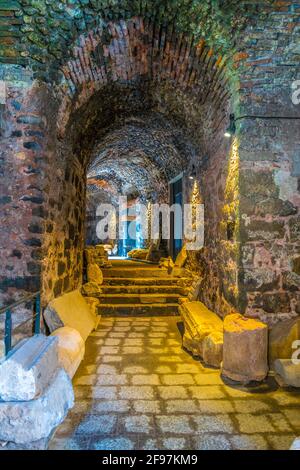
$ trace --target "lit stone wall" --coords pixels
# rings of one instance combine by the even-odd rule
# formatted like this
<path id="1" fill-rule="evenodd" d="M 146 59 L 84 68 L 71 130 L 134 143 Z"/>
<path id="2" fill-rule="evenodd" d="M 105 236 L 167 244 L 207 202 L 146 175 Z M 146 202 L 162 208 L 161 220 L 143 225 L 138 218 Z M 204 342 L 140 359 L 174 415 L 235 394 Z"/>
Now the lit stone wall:
<path id="1" fill-rule="evenodd" d="M 238 123 L 240 138 L 239 152 L 240 164 L 239 189 L 240 195 L 240 238 L 241 242 L 240 287 L 244 291 L 240 309 L 249 316 L 258 317 L 272 325 L 279 320 L 292 317 L 300 314 L 300 272 L 299 267 L 300 243 L 300 221 L 299 217 L 300 203 L 299 181 L 300 175 L 299 159 L 300 151 L 300 104 L 292 104 L 292 82 L 300 79 L 299 64 L 299 22 L 300 16 L 299 5 L 295 2 L 284 1 L 277 4 L 277 8 L 271 8 L 269 16 L 254 29 L 248 29 L 240 52 L 245 57 L 241 71 L 239 116 L 254 116 L 241 119 Z M 267 119 L 258 118 L 265 115 Z"/>
<path id="2" fill-rule="evenodd" d="M 13 299 L 17 290 L 18 295 L 29 291 L 34 292 L 42 288 L 45 302 L 53 296 L 57 296 L 64 291 L 75 288 L 81 281 L 81 264 L 85 200 L 85 172 L 76 158 L 68 159 L 70 148 L 63 147 L 62 143 L 57 140 L 55 118 L 57 111 L 57 103 L 52 93 L 45 85 L 26 81 L 7 81 L 7 98 L 5 106 L 5 123 L 1 144 L 2 171 L 3 181 L 1 185 L 1 263 L 2 267 L 1 280 L 1 303 L 7 303 Z"/>
<path id="3" fill-rule="evenodd" d="M 18 82 L 6 82 L 6 97 L 4 107 L 0 149 L 1 161 L 1 247 L 0 251 L 1 267 L 1 303 L 6 303 L 11 297 L 16 288 L 21 292 L 38 290 L 40 285 L 42 251 L 44 227 L 44 184 L 42 176 L 45 169 L 44 160 L 46 137 L 47 139 L 46 121 L 40 116 L 40 106 L 43 99 L 43 94 L 37 85 L 31 86 L 30 79 L 24 75 L 23 79 Z"/>

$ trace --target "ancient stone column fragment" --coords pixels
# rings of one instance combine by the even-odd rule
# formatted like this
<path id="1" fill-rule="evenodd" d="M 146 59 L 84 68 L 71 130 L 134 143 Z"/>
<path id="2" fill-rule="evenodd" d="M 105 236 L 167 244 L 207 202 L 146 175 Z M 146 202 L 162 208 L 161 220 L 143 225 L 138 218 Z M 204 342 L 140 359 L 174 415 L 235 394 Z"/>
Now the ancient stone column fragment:
<path id="1" fill-rule="evenodd" d="M 224 324 L 223 364 L 222 365 L 222 375 L 237 382 L 248 383 L 252 381 L 262 381 L 266 376 L 268 372 L 268 364 L 267 360 L 268 354 L 268 329 L 267 325 L 259 321 L 245 317 L 239 314 L 231 314 L 225 317 Z"/>

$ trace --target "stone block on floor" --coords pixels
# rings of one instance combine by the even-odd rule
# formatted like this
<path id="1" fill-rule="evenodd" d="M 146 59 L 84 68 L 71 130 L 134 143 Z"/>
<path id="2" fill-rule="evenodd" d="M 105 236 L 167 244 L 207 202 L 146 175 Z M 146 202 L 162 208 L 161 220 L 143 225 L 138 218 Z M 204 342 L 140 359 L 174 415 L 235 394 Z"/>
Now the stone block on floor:
<path id="1" fill-rule="evenodd" d="M 32 400 L 41 394 L 50 381 L 52 377 L 59 367 L 58 362 L 58 342 L 56 338 L 48 337 L 41 334 L 24 340 L 17 345 L 9 354 L 9 355 L 1 360 L 0 365 L 0 399 L 7 401 L 15 401 Z"/>
<path id="2" fill-rule="evenodd" d="M 100 268 L 97 264 L 93 263 L 89 263 L 87 267 L 87 274 L 88 282 L 94 282 L 99 285 L 101 285 L 103 282 L 103 276 L 102 272 Z"/>
<path id="3" fill-rule="evenodd" d="M 277 359 L 274 363 L 274 370 L 276 375 L 275 376 L 277 380 L 281 386 L 291 386 L 295 387 L 300 388 L 300 363 L 296 364 L 290 359 Z"/>
<path id="4" fill-rule="evenodd" d="M 183 339 L 183 346 L 190 351 L 193 355 L 201 357 L 207 365 L 218 367 L 220 367 L 222 359 L 223 333 L 223 322 L 216 314 L 208 309 L 203 303 L 196 301 L 181 303 L 180 310 L 181 316 L 183 320 L 185 329 Z"/>
<path id="5" fill-rule="evenodd" d="M 198 357 L 202 355 L 202 350 L 200 350 L 200 346 L 199 342 L 195 339 L 193 339 L 188 331 L 185 331 L 183 336 L 182 343 L 183 347 L 192 353 L 194 357 L 195 356 Z"/>
<path id="6" fill-rule="evenodd" d="M 95 318 L 95 324 L 94 329 L 97 329 L 101 319 L 101 315 L 98 315 L 98 307 L 100 304 L 100 302 L 98 298 L 91 296 L 87 296 L 89 297 L 85 297 L 85 300 L 88 305 L 90 309 L 90 310 Z"/>
<path id="7" fill-rule="evenodd" d="M 88 282 L 84 284 L 83 284 L 81 288 L 81 294 L 86 297 L 96 297 L 100 296 L 102 292 L 101 285 L 96 283 L 97 282 Z"/>
<path id="8" fill-rule="evenodd" d="M 248 383 L 252 381 L 260 381 L 264 380 L 268 372 L 268 365 L 267 361 L 268 349 L 268 330 L 267 325 L 259 321 L 245 317 L 239 314 L 232 314 L 225 317 L 224 324 L 224 339 L 223 352 L 222 375 L 234 381 L 244 383 Z"/>
<path id="9" fill-rule="evenodd" d="M 73 377 L 81 362 L 84 356 L 85 352 L 85 344 L 79 332 L 73 328 L 69 327 L 63 327 L 54 331 L 51 335 L 58 339 L 58 356 L 59 364 L 67 373 L 70 378 L 74 378 Z"/>
<path id="10" fill-rule="evenodd" d="M 57 329 L 66 326 L 74 328 L 80 333 L 84 341 L 85 341 L 97 324 L 98 320 L 93 314 L 84 298 L 81 294 L 79 290 L 75 290 L 56 298 L 49 303 L 44 312 L 44 318 L 51 333 L 52 332 Z"/>
<path id="11" fill-rule="evenodd" d="M 198 298 L 202 281 L 202 278 L 197 276 L 196 275 L 193 279 L 191 284 L 187 290 L 188 290 L 188 301 L 196 301 Z"/>
<path id="12" fill-rule="evenodd" d="M 220 368 L 221 366 L 223 355 L 223 332 L 218 331 L 214 331 L 204 338 L 203 343 L 203 360 L 207 365 L 216 367 Z"/>
<path id="13" fill-rule="evenodd" d="M 74 405 L 74 395 L 71 381 L 66 373 L 63 369 L 59 369 L 52 379 L 49 385 L 39 397 L 33 400 L 18 402 L 0 402 L 0 441 L 11 442 L 18 444 L 25 444 L 47 438 L 51 433 L 64 419 L 68 411 Z"/>

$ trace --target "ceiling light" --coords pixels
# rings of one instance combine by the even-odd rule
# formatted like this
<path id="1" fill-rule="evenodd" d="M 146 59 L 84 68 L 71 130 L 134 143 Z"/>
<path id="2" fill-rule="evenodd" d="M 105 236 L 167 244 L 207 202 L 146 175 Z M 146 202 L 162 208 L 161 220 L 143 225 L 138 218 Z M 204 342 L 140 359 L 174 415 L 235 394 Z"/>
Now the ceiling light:
<path id="1" fill-rule="evenodd" d="M 194 163 L 192 166 L 191 172 L 189 176 L 189 179 L 192 180 L 196 177 L 196 169 Z"/>
<path id="2" fill-rule="evenodd" d="M 234 114 L 230 114 L 229 119 L 230 119 L 230 123 L 228 128 L 226 130 L 224 134 L 225 137 L 228 138 L 232 137 L 235 133 L 236 131 L 235 118 Z"/>

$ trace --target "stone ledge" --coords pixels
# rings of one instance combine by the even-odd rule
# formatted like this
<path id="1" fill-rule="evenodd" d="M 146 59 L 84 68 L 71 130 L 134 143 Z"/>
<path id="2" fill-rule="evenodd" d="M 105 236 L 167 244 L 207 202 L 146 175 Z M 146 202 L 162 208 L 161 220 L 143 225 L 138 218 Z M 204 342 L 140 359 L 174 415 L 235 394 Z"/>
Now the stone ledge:
<path id="1" fill-rule="evenodd" d="M 298 388 L 300 387 L 300 361 L 298 364 L 294 364 L 291 359 L 277 359 L 274 363 L 275 377 L 280 386 L 290 386 Z"/>
<path id="2" fill-rule="evenodd" d="M 58 338 L 58 355 L 59 365 L 67 372 L 68 376 L 72 379 L 82 360 L 84 356 L 85 352 L 85 344 L 79 332 L 71 327 L 63 327 L 54 331 L 50 336 Z"/>
<path id="3" fill-rule="evenodd" d="M 61 327 L 68 326 L 77 330 L 83 339 L 85 341 L 89 335 L 95 328 L 98 322 L 97 318 L 91 311 L 87 303 L 78 289 L 56 298 L 49 303 L 44 312 L 44 318 L 51 332 L 52 332 Z"/>
<path id="4" fill-rule="evenodd" d="M 39 396 L 44 390 L 49 383 L 55 372 L 58 368 L 58 362 L 57 339 L 40 335 L 36 335 L 21 342 L 11 351 L 9 355 L 0 362 L 0 399 L 7 401 L 16 401 L 31 400 Z"/>
<path id="5" fill-rule="evenodd" d="M 0 402 L 0 441 L 11 442 L 18 444 L 25 444 L 46 438 L 51 434 L 52 430 L 62 422 L 68 411 L 74 405 L 74 395 L 71 381 L 66 373 L 63 369 L 59 369 L 57 373 L 53 378 L 50 384 L 41 396 L 35 400 L 19 402 Z"/>
<path id="6" fill-rule="evenodd" d="M 183 340 L 183 346 L 190 351 L 193 355 L 201 357 L 208 366 L 220 367 L 222 361 L 223 339 L 223 322 L 216 314 L 208 309 L 203 303 L 196 301 L 191 302 L 185 302 L 179 306 L 180 313 L 184 323 L 185 329 Z"/>

